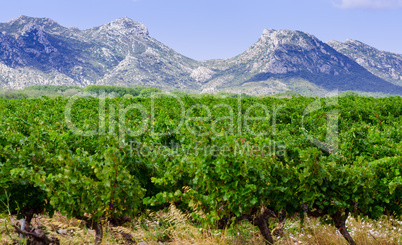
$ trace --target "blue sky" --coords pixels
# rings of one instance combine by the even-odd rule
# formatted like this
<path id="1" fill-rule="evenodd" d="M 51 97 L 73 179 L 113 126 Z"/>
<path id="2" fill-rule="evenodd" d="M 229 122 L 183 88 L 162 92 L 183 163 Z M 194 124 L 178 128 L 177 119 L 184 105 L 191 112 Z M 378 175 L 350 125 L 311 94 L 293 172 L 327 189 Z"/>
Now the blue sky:
<path id="1" fill-rule="evenodd" d="M 118 18 L 126 16 L 147 26 L 150 31 L 150 35 L 184 55 L 199 60 L 219 58 L 229 58 L 242 52 L 258 40 L 264 28 L 269 29 L 287 29 L 304 31 L 312 34 L 324 41 L 334 40 L 343 41 L 349 38 L 359 40 L 382 50 L 396 52 L 402 54 L 402 0 L 241 0 L 35 0 L 17 0 L 9 1 L 1 0 L 0 17 L 0 22 L 6 22 L 21 15 L 26 15 L 36 17 L 48 17 L 67 27 L 75 26 L 84 29 L 104 24 Z"/>

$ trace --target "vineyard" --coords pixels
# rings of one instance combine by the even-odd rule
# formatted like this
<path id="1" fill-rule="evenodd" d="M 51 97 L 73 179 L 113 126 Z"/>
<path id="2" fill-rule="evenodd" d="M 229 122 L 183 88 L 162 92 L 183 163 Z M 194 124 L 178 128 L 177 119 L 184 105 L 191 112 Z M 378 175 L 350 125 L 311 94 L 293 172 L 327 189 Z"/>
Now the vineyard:
<path id="1" fill-rule="evenodd" d="M 102 244 L 105 223 L 120 225 L 150 210 L 156 211 L 166 209 L 173 203 L 180 211 L 190 215 L 189 220 L 198 226 L 219 229 L 236 226 L 245 220 L 257 227 L 267 243 L 273 244 L 276 238 L 286 232 L 285 224 L 289 218 L 300 220 L 301 224 L 307 217 L 320 217 L 332 223 L 349 244 L 356 244 L 345 225 L 349 216 L 377 219 L 386 217 L 401 221 L 402 208 L 402 97 L 375 98 L 352 96 L 320 98 L 297 97 L 280 99 L 271 97 L 221 98 L 210 96 L 191 97 L 160 93 L 149 97 L 109 98 L 104 94 L 97 97 L 47 98 L 10 100 L 0 99 L 0 211 L 18 215 L 27 221 L 25 232 L 15 225 L 15 229 L 34 244 L 58 243 L 53 239 L 34 231 L 29 223 L 36 214 L 52 215 L 57 213 L 81 220 L 96 233 L 95 244 Z"/>

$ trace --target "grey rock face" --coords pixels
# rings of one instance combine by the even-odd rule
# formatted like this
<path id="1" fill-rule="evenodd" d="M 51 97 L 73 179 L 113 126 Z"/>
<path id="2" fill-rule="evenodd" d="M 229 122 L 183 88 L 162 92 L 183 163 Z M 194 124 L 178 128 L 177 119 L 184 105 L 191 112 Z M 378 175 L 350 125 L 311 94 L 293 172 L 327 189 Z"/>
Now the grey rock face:
<path id="1" fill-rule="evenodd" d="M 278 31 L 270 30 L 264 30 L 263 34 L 260 38 L 260 40 L 244 53 L 232 60 L 232 62 L 237 63 L 248 61 L 253 63 L 251 71 L 266 72 L 277 74 L 281 74 L 291 72 L 307 71 L 313 73 L 318 73 L 331 74 L 342 72 L 348 72 L 352 65 L 350 61 L 344 57 L 340 57 L 339 54 L 313 36 L 309 34 L 297 31 L 282 30 Z"/>
<path id="2" fill-rule="evenodd" d="M 190 75 L 199 62 L 190 59 L 181 55 L 149 36 L 148 29 L 142 24 L 127 18 L 121 18 L 101 26 L 82 31 L 77 28 L 66 28 L 49 19 L 43 18 L 33 18 L 22 16 L 7 23 L 0 24 L 0 62 L 12 69 L 0 70 L 3 87 L 21 88 L 27 85 L 40 84 L 59 84 L 63 81 L 52 81 L 56 73 L 73 80 L 77 84 L 84 86 L 90 84 L 137 85 L 153 86 L 163 88 L 195 88 L 200 83 Z M 37 77 L 44 77 L 35 82 L 21 78 L 16 81 L 15 76 L 29 68 L 30 72 L 37 71 Z"/>
<path id="3" fill-rule="evenodd" d="M 213 93 L 221 91 L 234 92 L 242 92 L 254 94 L 273 93 L 292 89 L 304 94 L 314 94 L 328 91 L 333 89 L 402 94 L 400 83 L 402 76 L 402 59 L 400 55 L 379 51 L 360 43 L 333 43 L 325 44 L 312 35 L 300 31 L 278 30 L 265 30 L 257 42 L 239 56 L 224 60 L 195 61 L 180 54 L 151 37 L 146 26 L 127 18 L 118 19 L 104 25 L 84 30 L 72 27 L 67 29 L 51 19 L 22 16 L 5 23 L 0 23 L 0 88 L 20 88 L 38 84 L 61 85 L 77 85 L 102 84 L 124 86 L 152 86 L 168 90 L 177 89 Z"/>
<path id="4" fill-rule="evenodd" d="M 299 31 L 279 30 L 264 30 L 259 40 L 247 50 L 241 54 L 233 58 L 209 63 L 210 69 L 218 69 L 220 72 L 204 85 L 202 89 L 229 90 L 234 87 L 240 89 L 256 83 L 261 86 L 269 81 L 271 87 L 274 81 L 278 81 L 284 84 L 290 89 L 298 90 L 303 89 L 300 85 L 305 83 L 305 87 L 312 86 L 314 91 L 324 90 L 328 91 L 333 89 L 346 90 L 356 90 L 370 92 L 381 91 L 387 93 L 402 92 L 401 88 L 397 87 L 372 74 L 352 59 L 338 52 L 331 47 L 310 34 Z"/>
<path id="5" fill-rule="evenodd" d="M 379 77 L 397 85 L 402 85 L 402 55 L 394 53 L 389 52 L 381 51 L 377 49 L 358 41 L 352 40 L 347 40 L 344 43 L 336 41 L 332 41 L 328 42 L 328 46 L 329 45 L 339 52 L 349 57 L 365 68 L 373 74 Z"/>
<path id="6" fill-rule="evenodd" d="M 19 47 L 16 41 L 6 33 L 4 33 L 6 32 L 0 33 L 0 60 L 5 64 L 11 67 L 22 66 L 26 65 L 25 59 L 25 55 L 21 49 Z"/>

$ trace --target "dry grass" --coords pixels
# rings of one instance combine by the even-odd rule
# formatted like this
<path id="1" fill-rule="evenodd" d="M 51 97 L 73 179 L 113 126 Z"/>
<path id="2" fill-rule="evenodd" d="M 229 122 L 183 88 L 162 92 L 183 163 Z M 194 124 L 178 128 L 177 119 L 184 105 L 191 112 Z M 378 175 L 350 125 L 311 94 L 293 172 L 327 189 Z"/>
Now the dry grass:
<path id="1" fill-rule="evenodd" d="M 402 221 L 396 221 L 392 219 L 383 218 L 383 219 L 376 221 L 365 219 L 349 217 L 347 223 L 348 230 L 356 243 L 358 244 L 373 245 L 377 244 L 384 245 L 395 245 L 402 244 Z M 289 222 L 285 225 L 286 233 L 285 238 L 279 238 L 277 244 L 321 244 L 329 245 L 348 244 L 332 224 L 324 224 L 318 219 L 311 219 L 307 218 L 303 229 L 300 229 L 299 221 Z"/>
<path id="2" fill-rule="evenodd" d="M 166 212 L 148 213 L 130 223 L 120 227 L 105 226 L 104 244 L 146 244 L 151 245 L 170 244 L 174 245 L 195 244 L 205 245 L 220 244 L 236 245 L 251 244 L 265 244 L 258 230 L 248 222 L 243 222 L 236 226 L 225 230 L 215 230 L 194 225 L 190 222 L 191 218 L 172 205 Z M 285 232 L 283 237 L 275 237 L 276 244 L 292 245 L 297 244 L 318 244 L 329 245 L 348 244 L 332 225 L 323 223 L 318 219 L 311 219 L 307 218 L 302 229 L 298 220 L 288 220 L 285 225 Z M 347 225 L 349 231 L 357 244 L 373 244 L 393 245 L 402 244 L 402 221 L 384 218 L 382 220 L 374 221 L 367 219 L 348 218 Z M 69 219 L 57 213 L 52 219 L 46 216 L 38 216 L 33 221 L 33 225 L 41 225 L 49 236 L 57 237 L 62 244 L 93 244 L 95 232 L 86 228 L 78 219 Z M 13 217 L 2 216 L 0 220 L 0 244 L 13 244 L 11 240 L 19 237 L 13 231 L 10 221 Z"/>

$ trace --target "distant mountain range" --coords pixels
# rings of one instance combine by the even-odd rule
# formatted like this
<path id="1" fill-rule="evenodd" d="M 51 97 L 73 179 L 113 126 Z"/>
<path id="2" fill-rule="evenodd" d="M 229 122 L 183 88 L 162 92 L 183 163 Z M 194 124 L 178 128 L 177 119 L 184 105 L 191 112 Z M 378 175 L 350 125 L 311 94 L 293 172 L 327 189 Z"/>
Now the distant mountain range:
<path id="1" fill-rule="evenodd" d="M 259 40 L 242 54 L 226 60 L 217 60 L 197 61 L 183 56 L 150 36 L 145 26 L 128 18 L 121 18 L 104 25 L 85 30 L 63 27 L 51 19 L 22 16 L 5 23 L 0 23 L 0 88 L 21 88 L 33 85 L 76 85 L 83 86 L 97 84 L 124 86 L 150 86 L 168 90 L 183 90 L 197 92 L 229 92 L 255 94 L 267 94 L 292 90 L 307 95 L 321 94 L 334 89 L 402 95 L 402 55 L 378 50 L 358 41 L 348 40 L 344 43 L 333 41 L 325 43 L 310 34 L 298 31 L 280 30 L 265 30 Z"/>

